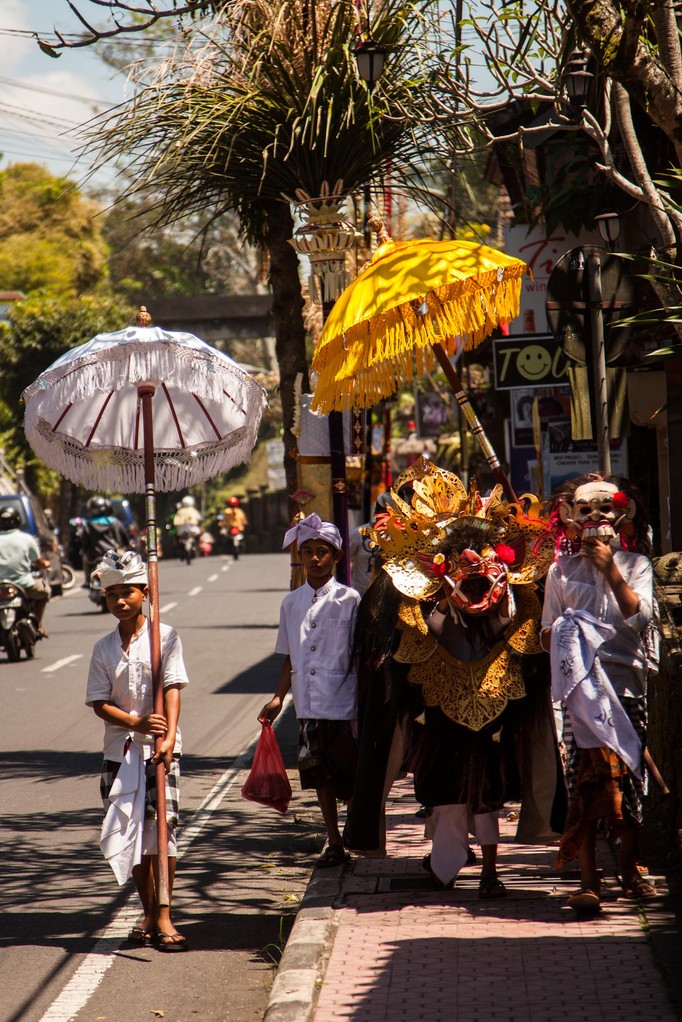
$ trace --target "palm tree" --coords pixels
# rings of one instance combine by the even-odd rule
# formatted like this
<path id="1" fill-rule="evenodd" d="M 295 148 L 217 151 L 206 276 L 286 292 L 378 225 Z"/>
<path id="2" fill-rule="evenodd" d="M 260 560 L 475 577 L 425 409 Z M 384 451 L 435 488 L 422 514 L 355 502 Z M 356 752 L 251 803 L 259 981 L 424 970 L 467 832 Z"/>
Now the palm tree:
<path id="1" fill-rule="evenodd" d="M 289 242 L 294 229 L 290 200 L 297 188 L 319 197 L 324 183 L 341 181 L 348 193 L 380 179 L 388 160 L 405 170 L 404 179 L 419 183 L 419 172 L 427 157 L 426 111 L 430 94 L 428 61 L 437 19 L 437 0 L 382 0 L 372 26 L 372 36 L 388 50 L 385 72 L 373 94 L 358 77 L 352 53 L 359 26 L 355 4 L 349 0 L 234 0 L 211 22 L 185 33 L 183 47 L 159 66 L 141 69 L 135 98 L 96 124 L 87 144 L 97 147 L 101 163 L 124 157 L 138 180 L 125 194 L 143 193 L 156 212 L 158 224 L 168 224 L 201 210 L 216 218 L 231 210 L 238 214 L 244 239 L 265 249 L 269 259 L 275 337 L 280 376 L 288 483 L 295 483 L 293 423 L 297 375 L 309 387 L 298 258 Z"/>

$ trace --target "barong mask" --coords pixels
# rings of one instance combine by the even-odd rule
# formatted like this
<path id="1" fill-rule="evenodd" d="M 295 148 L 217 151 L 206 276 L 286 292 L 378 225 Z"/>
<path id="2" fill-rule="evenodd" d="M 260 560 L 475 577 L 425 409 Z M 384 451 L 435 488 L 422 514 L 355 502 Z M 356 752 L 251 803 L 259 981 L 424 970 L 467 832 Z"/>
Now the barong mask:
<path id="1" fill-rule="evenodd" d="M 454 561 L 446 561 L 444 554 L 436 555 L 433 559 L 434 569 L 438 575 L 441 562 L 447 570 L 443 576 L 448 584 L 448 599 L 458 611 L 472 616 L 484 615 L 492 611 L 500 604 L 508 590 L 508 579 L 506 562 L 514 559 L 513 551 L 501 543 L 499 551 L 487 545 L 480 554 L 469 548 L 463 550 Z"/>
<path id="2" fill-rule="evenodd" d="M 577 487 L 571 502 L 562 502 L 559 508 L 559 514 L 563 523 L 575 530 L 577 539 L 596 539 L 608 544 L 619 545 L 619 534 L 624 525 L 634 519 L 636 512 L 636 505 L 634 500 L 612 483 L 598 480 L 585 483 Z"/>
<path id="3" fill-rule="evenodd" d="M 378 528 L 362 530 L 382 556 L 382 568 L 389 574 L 396 589 L 404 595 L 420 600 L 434 599 L 443 592 L 461 612 L 474 615 L 487 613 L 499 605 L 510 585 L 529 585 L 542 578 L 554 558 L 554 543 L 539 503 L 532 495 L 524 495 L 524 503 L 509 503 L 503 498 L 501 486 L 496 486 L 488 498 L 482 499 L 473 482 L 468 492 L 457 476 L 421 457 L 395 481 L 388 500 L 389 517 Z M 472 549 L 453 551 L 454 535 L 464 522 L 480 533 L 482 543 L 476 543 L 480 553 Z M 413 488 L 411 502 L 402 499 L 398 492 L 410 482 Z"/>

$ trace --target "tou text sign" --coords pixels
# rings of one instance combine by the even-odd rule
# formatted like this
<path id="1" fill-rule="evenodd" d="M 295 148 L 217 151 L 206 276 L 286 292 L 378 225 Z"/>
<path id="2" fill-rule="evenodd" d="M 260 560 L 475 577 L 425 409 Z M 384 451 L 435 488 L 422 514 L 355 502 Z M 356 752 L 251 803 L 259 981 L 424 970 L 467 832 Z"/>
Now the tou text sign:
<path id="1" fill-rule="evenodd" d="M 497 390 L 520 388 L 554 386 L 567 383 L 567 361 L 561 349 L 553 337 L 545 335 L 533 335 L 529 336 L 512 336 L 494 341 L 494 360 L 495 386 Z"/>

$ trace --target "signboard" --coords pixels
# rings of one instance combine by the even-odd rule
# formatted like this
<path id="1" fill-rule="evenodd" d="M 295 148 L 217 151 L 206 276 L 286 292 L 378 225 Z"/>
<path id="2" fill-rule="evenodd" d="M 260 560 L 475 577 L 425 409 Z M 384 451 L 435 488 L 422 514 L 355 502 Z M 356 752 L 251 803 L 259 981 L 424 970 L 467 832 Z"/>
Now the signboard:
<path id="1" fill-rule="evenodd" d="M 542 225 L 530 229 L 525 225 L 517 225 L 507 229 L 505 233 L 505 250 L 507 254 L 520 258 L 528 265 L 532 275 L 524 276 L 521 284 L 520 315 L 509 323 L 510 335 L 534 333 L 545 333 L 548 329 L 545 306 L 548 279 L 554 266 L 564 253 L 580 244 L 602 244 L 599 231 L 581 232 L 580 238 L 558 229 L 548 236 L 546 227 Z"/>
<path id="2" fill-rule="evenodd" d="M 543 453 L 546 466 L 547 494 L 551 493 L 560 484 L 575 477 L 600 470 L 596 443 L 591 440 L 573 440 L 571 434 L 571 424 L 569 419 L 549 423 L 543 437 Z M 611 452 L 612 474 L 628 476 L 627 452 L 625 440 L 611 440 Z"/>
<path id="3" fill-rule="evenodd" d="M 520 335 L 515 337 L 511 336 L 495 340 L 493 345 L 494 357 L 495 390 L 521 388 L 554 386 L 567 383 L 567 360 L 556 340 L 550 335 L 538 335 L 528 336 Z"/>

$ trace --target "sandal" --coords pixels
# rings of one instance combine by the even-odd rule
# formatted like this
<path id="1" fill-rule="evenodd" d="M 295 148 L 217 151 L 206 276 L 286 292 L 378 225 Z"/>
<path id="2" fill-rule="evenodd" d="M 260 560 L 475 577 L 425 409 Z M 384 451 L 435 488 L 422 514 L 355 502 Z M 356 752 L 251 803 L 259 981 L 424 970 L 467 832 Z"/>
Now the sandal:
<path id="1" fill-rule="evenodd" d="M 342 844 L 333 844 L 328 846 L 324 852 L 317 860 L 316 866 L 322 868 L 330 868 L 342 865 L 350 859 Z"/>
<path id="2" fill-rule="evenodd" d="M 478 891 L 479 899 L 484 900 L 491 900 L 505 897 L 507 893 L 506 887 L 496 874 L 495 876 L 481 877 Z"/>
<path id="3" fill-rule="evenodd" d="M 589 889 L 580 889 L 570 896 L 567 903 L 569 907 L 579 915 L 584 916 L 593 916 L 601 911 L 601 903 L 598 893 Z"/>
<path id="4" fill-rule="evenodd" d="M 183 952 L 188 950 L 189 946 L 187 940 L 184 936 L 177 932 L 171 934 L 161 931 L 157 931 L 154 937 L 154 946 L 159 951 L 169 953 Z"/>
<path id="5" fill-rule="evenodd" d="M 146 947 L 152 946 L 157 932 L 153 929 L 146 929 L 140 926 L 133 927 L 128 935 L 128 941 L 131 943 Z"/>
<path id="6" fill-rule="evenodd" d="M 644 899 L 657 897 L 658 893 L 654 884 L 642 876 L 629 884 L 623 883 L 623 895 L 628 898 L 638 899 L 642 898 Z"/>

